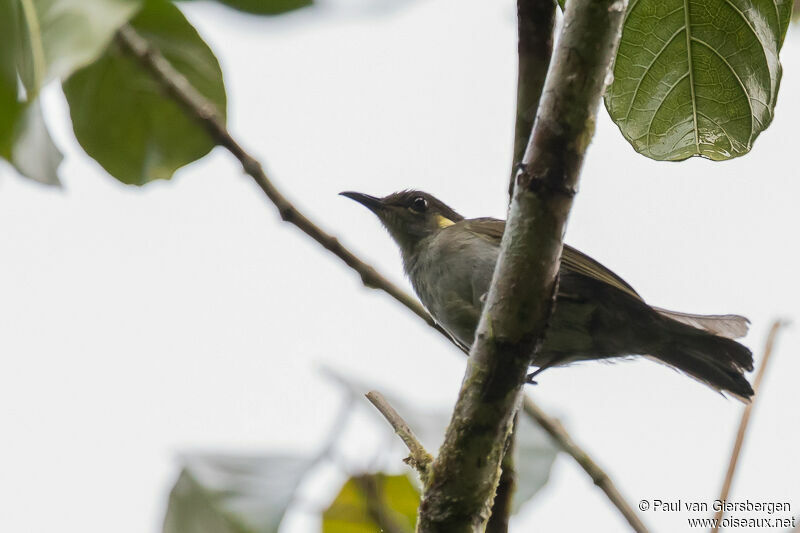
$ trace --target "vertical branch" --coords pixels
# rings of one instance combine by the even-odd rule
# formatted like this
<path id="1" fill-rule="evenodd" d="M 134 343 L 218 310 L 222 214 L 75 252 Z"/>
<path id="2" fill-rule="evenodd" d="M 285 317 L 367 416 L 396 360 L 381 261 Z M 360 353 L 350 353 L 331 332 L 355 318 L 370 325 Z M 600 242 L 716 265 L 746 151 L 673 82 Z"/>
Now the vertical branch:
<path id="1" fill-rule="evenodd" d="M 514 178 L 518 167 L 522 160 L 533 126 L 552 53 L 556 5 L 555 0 L 517 0 L 518 42 L 518 66 L 516 115 L 514 133 L 513 155 L 509 185 L 509 202 L 513 196 Z M 514 464 L 513 451 L 516 446 L 517 433 L 515 428 L 509 436 L 509 442 L 501 464 L 502 471 L 491 512 L 491 516 L 487 525 L 486 533 L 507 533 L 512 507 L 513 496 L 516 489 L 516 474 Z M 519 417 L 515 416 L 514 429 Z"/>
<path id="2" fill-rule="evenodd" d="M 761 363 L 753 384 L 754 393 L 751 402 L 745 406 L 734 443 L 728 468 L 722 487 L 719 500 L 727 500 L 733 480 L 741 450 L 748 427 L 751 414 L 759 393 L 762 379 L 772 354 L 774 345 L 778 332 L 784 324 L 781 320 L 775 320 L 771 327 L 764 347 L 763 356 Z M 710 532 L 714 533 L 718 532 L 720 523 L 724 514 L 724 509 L 720 508 L 715 515 L 715 524 Z"/>
<path id="3" fill-rule="evenodd" d="M 486 304 L 483 310 L 458 399 L 439 454 L 433 464 L 431 482 L 420 507 L 418 531 L 479 532 L 484 529 L 499 478 L 504 445 L 521 398 L 520 392 L 533 357 L 544 335 L 553 306 L 564 233 L 585 152 L 592 137 L 598 104 L 605 87 L 605 79 L 618 45 L 626 2 L 622 0 L 570 0 L 567 4 L 564 26 L 544 88 L 536 122 L 517 177 L 508 219 Z"/>
<path id="4" fill-rule="evenodd" d="M 522 160 L 533 126 L 552 52 L 556 4 L 554 0 L 517 0 L 518 30 L 518 72 L 516 116 L 512 166 L 509 184 L 509 199 L 512 195 L 516 171 Z"/>

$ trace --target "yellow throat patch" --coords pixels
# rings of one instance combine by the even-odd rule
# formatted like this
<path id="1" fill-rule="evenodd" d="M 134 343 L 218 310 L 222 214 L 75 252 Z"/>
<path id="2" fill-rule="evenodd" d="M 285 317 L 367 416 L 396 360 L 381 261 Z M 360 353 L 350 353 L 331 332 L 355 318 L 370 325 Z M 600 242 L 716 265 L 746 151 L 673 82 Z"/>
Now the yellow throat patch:
<path id="1" fill-rule="evenodd" d="M 437 220 L 438 227 L 443 229 L 444 228 L 454 225 L 455 223 L 451 220 L 441 215 L 437 215 L 436 222 Z"/>

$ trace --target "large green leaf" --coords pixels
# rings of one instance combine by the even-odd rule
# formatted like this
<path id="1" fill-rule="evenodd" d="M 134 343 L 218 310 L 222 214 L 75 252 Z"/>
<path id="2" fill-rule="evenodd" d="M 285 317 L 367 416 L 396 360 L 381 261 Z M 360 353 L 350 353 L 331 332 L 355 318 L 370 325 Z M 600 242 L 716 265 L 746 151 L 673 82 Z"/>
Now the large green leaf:
<path id="1" fill-rule="evenodd" d="M 215 0 L 218 2 L 238 10 L 252 14 L 263 15 L 277 15 L 304 7 L 312 5 L 313 0 Z"/>
<path id="2" fill-rule="evenodd" d="M 63 157 L 49 135 L 37 97 L 42 87 L 51 79 L 68 76 L 76 69 L 93 61 L 107 45 L 113 34 L 139 7 L 141 0 L 0 0 L 0 157 L 10 160 L 22 175 L 47 184 L 58 184 L 57 168 Z M 19 80 L 25 88 L 21 94 L 18 90 Z"/>
<path id="3" fill-rule="evenodd" d="M 35 96 L 43 85 L 52 79 L 66 77 L 77 69 L 92 62 L 105 48 L 116 30 L 130 18 L 139 7 L 141 0 L 19 0 L 20 41 L 18 66 L 23 83 L 30 96 Z"/>
<path id="4" fill-rule="evenodd" d="M 384 531 L 404 531 L 413 532 L 420 500 L 419 494 L 406 475 L 391 475 L 379 474 L 367 474 L 350 478 L 345 484 L 329 507 L 322 514 L 322 533 L 380 533 Z"/>
<path id="5" fill-rule="evenodd" d="M 274 455 L 257 457 L 210 455 L 189 457 L 185 461 L 185 465 L 171 492 L 162 533 L 276 533 L 284 514 L 294 495 L 299 483 L 314 463 L 313 459 L 303 457 Z"/>
<path id="6" fill-rule="evenodd" d="M 791 0 L 630 0 L 613 74 L 613 81 L 607 90 L 605 100 L 608 111 L 624 135 L 638 152 L 657 160 L 680 160 L 697 155 L 716 160 L 730 159 L 747 153 L 758 135 L 772 120 L 781 74 L 778 54 L 791 16 Z"/>
<path id="7" fill-rule="evenodd" d="M 169 179 L 177 168 L 203 157 L 215 145 L 203 127 L 173 100 L 141 65 L 115 42 L 93 64 L 76 72 L 64 85 L 76 136 L 83 148 L 113 176 L 125 183 L 141 185 L 155 179 Z M 213 53 L 176 7 L 168 0 L 147 0 L 143 8 L 131 21 L 131 25 L 152 44 L 156 46 L 172 65 L 201 93 L 213 102 L 224 116 L 226 105 L 225 91 L 220 67 Z"/>

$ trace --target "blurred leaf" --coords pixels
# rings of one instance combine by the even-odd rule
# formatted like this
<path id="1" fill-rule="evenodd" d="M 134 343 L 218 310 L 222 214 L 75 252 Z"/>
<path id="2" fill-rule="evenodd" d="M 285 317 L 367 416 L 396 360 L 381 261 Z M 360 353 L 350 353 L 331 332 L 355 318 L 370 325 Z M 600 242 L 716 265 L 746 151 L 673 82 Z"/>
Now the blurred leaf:
<path id="1" fill-rule="evenodd" d="M 638 152 L 656 160 L 682 160 L 697 154 L 717 161 L 747 154 L 756 138 L 771 122 L 781 76 L 781 67 L 778 56 L 790 18 L 791 0 L 633 0 L 629 4 L 613 74 L 614 78 L 605 95 L 606 107 L 623 134 Z"/>
<path id="2" fill-rule="evenodd" d="M 171 492 L 163 529 L 163 533 L 272 533 L 276 532 L 301 480 L 314 463 L 313 459 L 294 456 L 269 456 L 255 457 L 208 455 L 187 458 L 183 469 Z"/>
<path id="3" fill-rule="evenodd" d="M 243 12 L 260 15 L 276 15 L 312 5 L 313 0 L 213 0 Z"/>
<path id="4" fill-rule="evenodd" d="M 21 78 L 31 100 L 37 94 L 40 88 L 47 82 L 55 78 L 65 78 L 75 70 L 90 63 L 102 53 L 116 30 L 130 18 L 140 6 L 140 0 L 19 0 L 18 18 L 21 32 L 18 64 Z"/>
<path id="5" fill-rule="evenodd" d="M 11 162 L 22 175 L 47 185 L 60 185 L 57 170 L 64 157 L 54 143 L 47 128 L 39 101 L 37 100 L 26 108 L 19 120 L 12 150 Z"/>
<path id="6" fill-rule="evenodd" d="M 560 450 L 553 442 L 549 435 L 542 430 L 542 428 L 522 412 L 518 418 L 517 439 L 514 455 L 514 462 L 516 470 L 516 489 L 513 496 L 512 507 L 513 513 L 518 512 L 523 505 L 534 497 L 537 492 L 547 484 L 553 464 Z"/>
<path id="7" fill-rule="evenodd" d="M 17 0 L 0 0 L 0 157 L 10 160 L 14 130 L 22 108 L 18 95 L 18 85 L 16 65 L 16 47 L 18 38 L 17 11 Z"/>
<path id="8" fill-rule="evenodd" d="M 529 417 L 521 413 L 515 453 L 515 466 L 517 470 L 517 488 L 514 495 L 513 506 L 514 512 L 518 511 L 522 505 L 531 499 L 547 482 L 555 459 L 560 450 L 545 431 Z M 438 450 L 444 438 L 445 431 L 450 420 L 449 414 L 443 411 L 427 409 L 419 409 L 392 395 L 383 393 L 386 399 L 406 421 L 419 440 L 429 452 Z M 371 388 L 360 383 L 331 369 L 325 369 L 326 374 L 353 395 L 362 398 Z M 362 404 L 373 413 L 387 431 L 392 430 L 379 413 L 364 399 Z"/>
<path id="9" fill-rule="evenodd" d="M 103 51 L 114 33 L 139 7 L 141 0 L 0 0 L 0 156 L 10 161 L 22 175 L 47 184 L 58 184 L 57 169 L 63 157 L 50 137 L 37 98 L 40 90 L 49 80 L 70 75 L 74 70 L 91 62 Z M 19 84 L 21 80 L 25 92 L 20 95 Z"/>
<path id="10" fill-rule="evenodd" d="M 427 450 L 438 450 L 443 441 L 445 431 L 451 416 L 443 410 L 435 409 L 419 409 L 391 394 L 387 394 L 382 392 L 386 399 L 408 423 L 410 427 L 419 440 Z M 326 376 L 338 384 L 353 397 L 358 400 L 358 404 L 367 409 L 384 428 L 392 429 L 382 416 L 365 398 L 365 394 L 374 388 L 359 382 L 350 376 L 346 376 L 331 368 L 325 368 L 323 371 Z M 402 442 L 398 439 L 398 443 Z"/>
<path id="11" fill-rule="evenodd" d="M 419 494 L 407 476 L 403 475 L 388 476 L 381 473 L 352 477 L 345 484 L 333 502 L 323 513 L 322 533 L 374 533 L 402 531 L 413 532 L 420 500 Z"/>
<path id="12" fill-rule="evenodd" d="M 76 136 L 82 147 L 112 175 L 124 183 L 142 185 L 155 179 L 169 179 L 177 169 L 202 157 L 215 146 L 202 126 L 167 95 L 136 60 L 113 43 L 95 63 L 75 73 L 64 85 Z M 168 0 L 146 0 L 143 8 L 131 22 L 132 26 L 161 52 L 189 81 L 197 90 L 212 101 L 223 116 L 226 108 L 226 96 L 220 67 L 213 53 L 177 8 Z"/>

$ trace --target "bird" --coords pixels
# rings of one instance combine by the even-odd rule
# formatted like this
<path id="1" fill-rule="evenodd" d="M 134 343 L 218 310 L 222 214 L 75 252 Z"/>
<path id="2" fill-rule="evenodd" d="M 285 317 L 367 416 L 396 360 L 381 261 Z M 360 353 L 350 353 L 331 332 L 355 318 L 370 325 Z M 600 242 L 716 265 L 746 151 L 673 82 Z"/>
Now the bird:
<path id="1" fill-rule="evenodd" d="M 673 368 L 719 392 L 746 402 L 753 396 L 753 390 L 744 373 L 753 370 L 752 352 L 734 339 L 746 336 L 750 321 L 739 315 L 698 315 L 671 311 L 648 305 L 628 283 L 603 265 L 569 245 L 563 244 L 555 305 L 542 342 L 532 362 L 537 369 L 529 378 L 548 368 L 593 360 L 614 360 L 636 356 L 648 357 Z M 417 190 L 404 190 L 381 197 L 349 191 L 340 194 L 363 205 L 375 214 L 399 248 L 404 271 L 419 299 L 437 323 L 468 351 L 472 344 L 500 250 L 505 221 L 493 218 L 465 218 L 433 195 Z"/>

